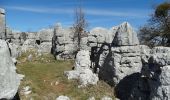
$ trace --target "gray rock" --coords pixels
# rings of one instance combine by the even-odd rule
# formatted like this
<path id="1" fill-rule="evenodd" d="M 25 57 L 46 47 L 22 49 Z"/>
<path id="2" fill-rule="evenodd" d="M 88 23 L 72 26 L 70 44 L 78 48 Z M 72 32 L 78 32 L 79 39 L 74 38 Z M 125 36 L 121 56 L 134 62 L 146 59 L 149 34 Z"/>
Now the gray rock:
<path id="1" fill-rule="evenodd" d="M 28 61 L 32 61 L 33 57 L 33 55 L 31 53 L 27 58 Z"/>
<path id="2" fill-rule="evenodd" d="M 15 95 L 16 94 L 20 83 L 20 79 L 18 74 L 16 72 L 16 68 L 14 64 L 14 63 L 11 58 L 10 53 L 8 46 L 6 42 L 2 40 L 0 40 L 0 61 L 1 59 L 0 66 L 0 73 L 1 71 L 0 78 L 0 99 L 4 98 L 8 99 L 12 99 Z"/>
<path id="3" fill-rule="evenodd" d="M 5 20 L 5 10 L 1 8 L 0 9 L 0 39 L 6 39 L 5 31 L 6 27 Z"/>
<path id="4" fill-rule="evenodd" d="M 107 80 L 109 80 L 111 82 L 115 84 L 115 85 L 119 83 L 119 81 L 123 79 L 125 77 L 134 73 L 140 72 L 142 68 L 142 63 L 140 53 L 140 46 L 123 46 L 121 47 L 113 47 L 112 46 L 111 51 L 107 50 L 107 49 L 102 51 L 104 52 L 100 54 L 99 62 L 100 72 L 99 70 L 99 75 L 102 79 Z"/>
<path id="5" fill-rule="evenodd" d="M 118 29 L 116 33 L 113 41 L 113 45 L 116 46 L 125 46 L 134 45 L 138 45 L 139 44 L 139 40 L 138 40 L 136 32 L 133 30 L 129 23 L 125 22 L 121 24 Z"/>
<path id="6" fill-rule="evenodd" d="M 89 51 L 82 50 L 78 52 L 76 56 L 75 63 L 74 68 L 75 66 L 75 70 L 84 69 L 89 69 L 90 67 L 91 62 L 90 61 L 90 56 Z"/>
<path id="7" fill-rule="evenodd" d="M 86 100 L 95 100 L 95 97 L 91 97 Z"/>
<path id="8" fill-rule="evenodd" d="M 32 49 L 37 49 L 39 47 L 35 44 L 35 40 L 33 39 L 27 39 L 23 44 L 21 47 L 21 51 L 24 52 L 28 51 Z"/>
<path id="9" fill-rule="evenodd" d="M 74 59 L 75 55 L 76 50 L 77 52 L 77 44 L 74 40 L 73 42 L 74 30 L 73 28 L 68 28 L 64 29 L 60 26 L 56 26 L 54 30 L 54 32 L 52 44 L 52 52 L 54 55 L 55 57 L 56 55 L 56 59 L 61 59 L 59 60 L 66 59 Z"/>
<path id="10" fill-rule="evenodd" d="M 27 87 L 23 87 L 22 91 L 21 89 L 21 94 L 26 96 L 27 95 L 28 95 L 32 92 L 30 86 L 25 86 Z"/>
<path id="11" fill-rule="evenodd" d="M 50 42 L 44 42 L 39 45 L 38 46 L 38 50 L 44 53 L 50 53 L 51 51 L 52 43 Z"/>
<path id="12" fill-rule="evenodd" d="M 57 97 L 56 100 L 70 100 L 70 98 L 66 96 L 60 95 L 62 96 Z"/>
<path id="13" fill-rule="evenodd" d="M 11 52 L 11 56 L 15 58 L 19 57 L 21 54 L 21 47 L 20 46 L 13 43 L 9 43 L 9 47 Z"/>
<path id="14" fill-rule="evenodd" d="M 52 37 L 54 33 L 54 29 L 50 28 L 46 29 L 42 29 L 39 31 L 38 31 L 37 35 L 38 35 L 37 39 L 40 40 L 42 41 L 40 42 L 51 42 L 52 41 Z"/>
<path id="15" fill-rule="evenodd" d="M 161 72 L 159 76 L 158 76 L 156 80 L 152 80 L 151 78 L 149 81 L 149 85 L 151 89 L 150 100 L 169 100 L 170 96 L 170 66 L 165 66 L 161 68 Z"/>
<path id="16" fill-rule="evenodd" d="M 81 52 L 80 50 L 76 56 L 76 58 L 74 68 L 75 70 L 70 71 L 66 71 L 65 74 L 68 78 L 69 79 L 75 79 L 79 80 L 80 85 L 78 86 L 80 87 L 84 87 L 90 84 L 94 85 L 97 84 L 98 80 L 99 80 L 96 74 L 93 73 L 90 69 L 90 62 L 91 64 L 90 60 L 89 51 L 81 50 Z"/>
<path id="17" fill-rule="evenodd" d="M 109 30 L 110 29 L 106 29 L 101 27 L 97 27 L 95 28 L 94 28 L 90 31 L 89 38 L 90 41 L 88 42 L 99 43 L 111 43 L 114 37 L 115 33 L 114 28 Z"/>
<path id="18" fill-rule="evenodd" d="M 100 99 L 102 100 L 112 100 L 112 98 L 107 96 L 105 96 Z"/>

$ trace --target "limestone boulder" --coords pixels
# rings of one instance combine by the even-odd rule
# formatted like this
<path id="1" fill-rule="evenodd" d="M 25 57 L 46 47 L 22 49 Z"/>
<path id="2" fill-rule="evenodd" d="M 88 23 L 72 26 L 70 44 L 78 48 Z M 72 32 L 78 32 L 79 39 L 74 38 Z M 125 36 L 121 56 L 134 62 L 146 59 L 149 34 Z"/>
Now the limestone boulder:
<path id="1" fill-rule="evenodd" d="M 44 42 L 39 45 L 38 46 L 38 50 L 44 53 L 50 53 L 51 51 L 52 43 L 50 42 Z"/>
<path id="2" fill-rule="evenodd" d="M 106 49 L 107 50 L 103 50 L 103 54 L 102 52 L 100 57 L 99 64 L 100 69 L 99 73 L 99 77 L 104 80 L 108 80 L 113 84 L 114 82 L 114 85 L 118 84 L 123 78 L 134 73 L 140 72 L 142 68 L 142 63 L 140 53 L 140 47 L 138 46 L 122 46 L 120 47 L 112 47 L 110 51 Z"/>
<path id="3" fill-rule="evenodd" d="M 11 52 L 11 56 L 14 58 L 16 58 L 20 56 L 21 54 L 21 47 L 18 45 L 13 43 L 9 43 L 9 47 Z"/>
<path id="4" fill-rule="evenodd" d="M 60 95 L 62 96 L 57 97 L 56 100 L 70 100 L 70 98 L 66 96 Z"/>
<path id="5" fill-rule="evenodd" d="M 0 9 L 0 39 L 6 39 L 5 31 L 6 27 L 6 24 L 5 21 L 6 23 L 5 18 L 5 10 L 1 8 Z"/>
<path id="6" fill-rule="evenodd" d="M 100 27 L 95 27 L 97 28 L 93 28 L 90 32 L 88 36 L 88 41 L 89 45 L 92 43 L 96 43 L 100 44 L 107 43 L 111 43 L 114 37 L 115 32 L 113 27 L 113 29 L 108 29 Z"/>
<path id="7" fill-rule="evenodd" d="M 33 39 L 27 39 L 23 44 L 21 48 L 21 51 L 24 52 L 28 51 L 32 49 L 37 49 L 38 48 L 36 44 L 36 41 Z"/>
<path id="8" fill-rule="evenodd" d="M 16 72 L 16 68 L 13 61 L 12 60 L 10 53 L 9 48 L 6 42 L 2 40 L 0 40 L 0 61 L 1 59 L 0 66 L 0 81 L 1 79 L 0 84 L 0 99 L 11 99 L 16 95 L 20 82 L 20 78 L 18 74 Z"/>
<path id="9" fill-rule="evenodd" d="M 42 29 L 39 31 L 38 31 L 37 35 L 39 36 L 36 38 L 42 42 L 51 42 L 52 40 L 53 35 L 54 33 L 54 29 L 50 28 L 46 28 L 48 29 Z"/>
<path id="10" fill-rule="evenodd" d="M 156 73 L 160 75 L 151 79 L 149 79 L 149 84 L 151 92 L 149 93 L 151 93 L 150 96 L 150 100 L 169 100 L 170 96 L 170 66 L 168 65 L 169 66 L 164 66 L 160 69 L 161 73 Z M 160 70 L 155 70 L 158 71 Z"/>
<path id="11" fill-rule="evenodd" d="M 91 69 L 90 68 L 90 64 L 91 64 L 90 60 L 89 51 L 83 50 L 82 50 L 77 53 L 75 62 L 74 66 L 74 70 L 70 71 L 66 71 L 65 74 L 68 78 L 69 79 L 76 79 L 78 80 L 80 84 L 79 87 L 84 87 L 90 84 L 94 85 L 97 84 L 98 80 L 99 80 L 97 75 L 93 73 Z"/>
<path id="12" fill-rule="evenodd" d="M 125 22 L 123 23 L 119 26 L 117 30 L 113 41 L 113 45 L 116 46 L 123 46 L 138 45 L 139 43 L 139 41 L 137 37 L 137 33 L 136 33 L 128 22 Z"/>

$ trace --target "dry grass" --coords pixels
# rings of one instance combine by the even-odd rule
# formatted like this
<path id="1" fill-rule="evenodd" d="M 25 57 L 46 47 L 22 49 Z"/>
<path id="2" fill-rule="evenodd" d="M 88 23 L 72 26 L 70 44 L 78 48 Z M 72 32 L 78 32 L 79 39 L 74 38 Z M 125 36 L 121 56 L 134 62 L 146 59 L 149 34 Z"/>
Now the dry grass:
<path id="1" fill-rule="evenodd" d="M 71 100 L 87 100 L 89 97 L 94 96 L 96 99 L 97 100 L 105 95 L 109 96 L 114 98 L 114 92 L 112 88 L 104 82 L 99 80 L 98 85 L 93 86 L 89 86 L 85 88 L 78 88 L 78 82 L 75 80 L 67 80 L 67 79 L 64 75 L 64 71 L 67 71 L 72 69 L 73 65 L 73 61 L 56 61 L 52 55 L 48 54 L 43 55 L 39 57 L 35 57 L 37 56 L 32 52 L 31 52 L 23 54 L 21 57 L 18 58 L 19 62 L 17 66 L 18 72 L 19 73 L 26 75 L 25 76 L 24 80 L 21 83 L 19 91 L 20 90 L 26 86 L 30 86 L 32 90 L 32 93 L 27 97 L 20 94 L 21 99 L 24 100 L 30 100 L 30 97 L 34 99 L 35 100 L 55 100 L 57 96 L 61 95 L 65 95 L 71 98 Z M 33 57 L 32 61 L 27 61 L 26 58 L 30 53 L 34 56 Z"/>

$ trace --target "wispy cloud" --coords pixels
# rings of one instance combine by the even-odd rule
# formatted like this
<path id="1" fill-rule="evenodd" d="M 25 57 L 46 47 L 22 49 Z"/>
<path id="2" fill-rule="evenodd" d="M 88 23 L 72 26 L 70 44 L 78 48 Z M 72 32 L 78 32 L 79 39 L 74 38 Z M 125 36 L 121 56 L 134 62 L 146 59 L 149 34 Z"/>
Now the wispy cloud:
<path id="1" fill-rule="evenodd" d="M 64 13 L 73 13 L 73 10 L 69 9 L 54 8 L 41 8 L 27 7 L 13 6 L 8 7 L 10 6 L 6 6 L 5 8 L 13 10 L 25 11 L 29 12 L 40 13 L 47 13 L 51 14 Z"/>
<path id="2" fill-rule="evenodd" d="M 135 10 L 131 11 L 130 9 L 127 11 L 119 11 L 117 10 L 115 11 L 103 9 L 84 9 L 85 13 L 88 15 L 104 16 L 119 17 L 130 17 L 141 18 L 145 18 L 147 17 L 147 13 L 142 11 L 141 13 L 139 10 L 133 11 Z M 73 14 L 74 12 L 74 8 L 39 8 L 29 7 L 13 6 L 7 6 L 4 8 L 12 10 L 24 11 L 38 13 L 53 14 Z"/>

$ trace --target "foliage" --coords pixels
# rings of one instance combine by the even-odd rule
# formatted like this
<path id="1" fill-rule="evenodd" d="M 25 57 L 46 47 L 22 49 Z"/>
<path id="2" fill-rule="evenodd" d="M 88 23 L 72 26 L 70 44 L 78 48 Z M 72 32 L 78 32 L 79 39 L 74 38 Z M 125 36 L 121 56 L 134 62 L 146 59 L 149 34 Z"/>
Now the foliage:
<path id="1" fill-rule="evenodd" d="M 163 3 L 157 6 L 154 13 L 151 17 L 149 21 L 148 19 L 148 24 L 144 25 L 146 26 L 141 27 L 139 35 L 141 43 L 144 44 L 146 44 L 150 46 L 155 46 L 159 45 L 166 46 L 170 46 L 170 14 L 169 16 L 170 12 L 170 4 L 166 2 L 167 3 Z"/>

